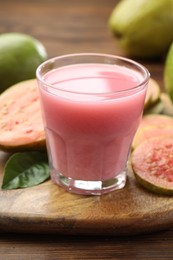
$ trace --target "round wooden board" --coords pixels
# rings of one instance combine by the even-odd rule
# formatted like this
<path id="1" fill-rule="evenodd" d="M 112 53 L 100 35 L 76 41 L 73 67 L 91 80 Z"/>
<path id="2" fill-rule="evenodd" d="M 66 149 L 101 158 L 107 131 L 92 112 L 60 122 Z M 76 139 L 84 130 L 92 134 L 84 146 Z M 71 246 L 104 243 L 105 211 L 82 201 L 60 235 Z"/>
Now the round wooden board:
<path id="1" fill-rule="evenodd" d="M 156 195 L 145 190 L 136 183 L 133 173 L 130 170 L 126 187 L 122 190 L 116 191 L 100 196 L 84 196 L 71 194 L 49 181 L 35 187 L 8 191 L 0 191 L 0 232 L 12 232 L 43 233 L 71 234 L 75 235 L 79 234 L 92 235 L 131 235 L 170 228 L 173 226 L 173 197 Z M 6 157 L 5 153 L 0 153 L 1 166 L 0 171 L 1 181 L 3 174 L 3 168 Z"/>

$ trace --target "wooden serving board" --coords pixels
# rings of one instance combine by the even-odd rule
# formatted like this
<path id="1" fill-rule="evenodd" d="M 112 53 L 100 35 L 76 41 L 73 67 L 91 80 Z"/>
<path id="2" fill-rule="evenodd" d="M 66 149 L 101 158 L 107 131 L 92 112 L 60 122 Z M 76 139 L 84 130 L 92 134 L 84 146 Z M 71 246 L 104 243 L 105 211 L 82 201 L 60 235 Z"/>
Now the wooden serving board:
<path id="1" fill-rule="evenodd" d="M 84 196 L 71 194 L 49 181 L 35 187 L 15 190 L 5 191 L 0 190 L 0 232 L 12 232 L 43 233 L 75 234 L 96 235 L 131 235 L 146 232 L 150 232 L 169 228 L 173 227 L 173 197 L 163 196 L 158 195 L 148 192 L 137 184 L 131 171 L 130 170 L 126 187 L 122 190 L 116 191 L 100 196 Z M 6 155 L 0 152 L 0 176 L 2 181 L 4 163 L 6 159 Z"/>

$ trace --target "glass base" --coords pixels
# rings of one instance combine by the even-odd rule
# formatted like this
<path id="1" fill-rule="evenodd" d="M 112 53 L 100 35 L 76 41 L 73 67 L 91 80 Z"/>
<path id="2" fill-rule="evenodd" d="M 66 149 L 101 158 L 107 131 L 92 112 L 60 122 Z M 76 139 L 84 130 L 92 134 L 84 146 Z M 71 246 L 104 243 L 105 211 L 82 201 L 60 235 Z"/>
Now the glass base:
<path id="1" fill-rule="evenodd" d="M 75 180 L 68 177 L 63 176 L 62 174 L 54 170 L 52 173 L 52 180 L 59 185 L 69 192 L 78 194 L 87 195 L 100 195 L 111 192 L 112 191 L 121 189 L 125 186 L 127 177 L 126 171 L 124 171 L 118 175 L 113 178 L 107 180 L 99 181 L 95 181 Z"/>

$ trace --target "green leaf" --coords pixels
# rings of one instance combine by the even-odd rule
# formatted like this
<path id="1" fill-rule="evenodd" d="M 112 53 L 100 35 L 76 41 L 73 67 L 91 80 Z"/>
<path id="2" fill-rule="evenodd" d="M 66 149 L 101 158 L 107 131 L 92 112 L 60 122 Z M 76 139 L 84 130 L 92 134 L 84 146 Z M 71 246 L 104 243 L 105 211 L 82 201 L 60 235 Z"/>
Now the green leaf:
<path id="1" fill-rule="evenodd" d="M 40 152 L 36 152 L 32 151 L 34 152 L 25 152 L 17 153 L 11 156 L 6 163 L 4 170 L 4 174 L 2 186 L 1 188 L 4 190 L 14 189 L 18 188 L 22 188 L 31 187 L 39 184 L 43 182 L 49 178 L 50 176 L 47 154 L 45 153 Z"/>

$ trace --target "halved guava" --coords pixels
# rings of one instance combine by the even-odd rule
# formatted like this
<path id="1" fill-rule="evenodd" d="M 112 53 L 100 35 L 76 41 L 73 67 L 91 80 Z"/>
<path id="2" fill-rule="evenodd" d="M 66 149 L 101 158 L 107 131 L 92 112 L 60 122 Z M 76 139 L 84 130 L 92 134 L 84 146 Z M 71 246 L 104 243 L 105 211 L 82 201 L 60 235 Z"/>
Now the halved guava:
<path id="1" fill-rule="evenodd" d="M 145 100 L 144 107 L 144 111 L 148 109 L 150 107 L 157 103 L 159 100 L 161 91 L 160 88 L 159 84 L 152 78 L 149 79 L 148 87 Z"/>
<path id="2" fill-rule="evenodd" d="M 162 128 L 160 127 L 165 127 L 165 125 L 169 125 L 173 126 L 173 117 L 167 115 L 159 114 L 149 114 L 151 115 L 146 115 L 143 117 L 139 127 L 148 126 L 156 126 Z"/>
<path id="3" fill-rule="evenodd" d="M 144 142 L 136 148 L 132 154 L 131 158 L 132 168 L 134 172 L 136 178 L 139 183 L 147 189 L 157 193 L 171 195 L 173 195 L 173 138 L 153 138 L 148 141 Z"/>
<path id="4" fill-rule="evenodd" d="M 173 101 L 173 72 L 172 74 L 173 66 L 173 42 L 172 42 L 168 50 L 165 61 L 164 72 L 164 82 L 166 93 L 168 94 L 172 101 Z"/>
<path id="5" fill-rule="evenodd" d="M 0 95 L 0 149 L 6 151 L 36 150 L 41 150 L 46 149 L 45 140 L 45 134 L 43 125 L 40 104 L 39 99 L 39 95 L 36 78 L 18 83 L 9 88 Z"/>
<path id="6" fill-rule="evenodd" d="M 158 114 L 162 113 L 163 109 L 164 109 L 164 105 L 160 97 L 159 100 L 155 103 L 150 106 L 146 109 L 144 111 L 145 116 L 147 114 Z"/>
<path id="7" fill-rule="evenodd" d="M 148 141 L 150 138 L 162 136 L 173 136 L 173 118 L 169 116 L 163 115 L 156 115 L 153 114 L 149 115 L 145 115 L 142 119 L 140 124 L 134 137 L 132 145 L 132 149 L 134 149 L 140 144 L 145 141 Z"/>
<path id="8" fill-rule="evenodd" d="M 161 128 L 154 126 L 143 127 L 138 130 L 134 138 L 133 143 L 133 148 L 135 148 L 142 143 L 142 142 L 147 141 L 149 142 L 151 138 L 160 137 L 172 137 L 173 139 L 173 126 L 169 126 L 165 125 L 166 126 Z"/>
<path id="9" fill-rule="evenodd" d="M 167 93 L 161 93 L 160 98 L 163 105 L 163 108 L 162 113 L 169 116 L 173 116 L 173 103 L 171 99 Z"/>

